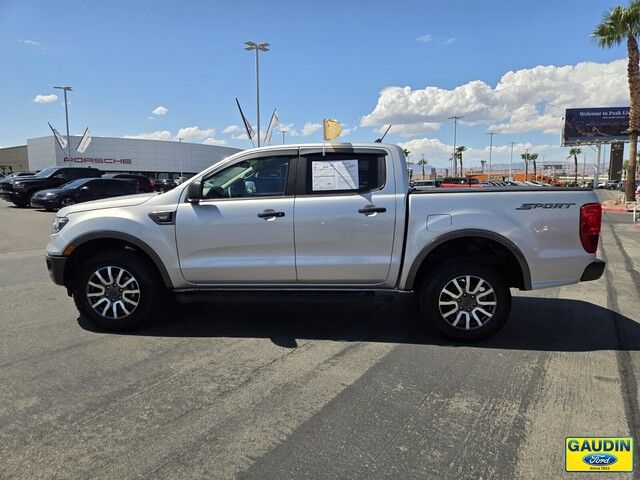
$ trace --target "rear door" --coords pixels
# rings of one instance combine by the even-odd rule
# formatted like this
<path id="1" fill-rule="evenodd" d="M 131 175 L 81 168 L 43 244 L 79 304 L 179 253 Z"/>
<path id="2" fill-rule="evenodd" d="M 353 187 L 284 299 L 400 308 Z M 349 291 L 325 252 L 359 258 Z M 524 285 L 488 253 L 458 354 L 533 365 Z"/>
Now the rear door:
<path id="1" fill-rule="evenodd" d="M 295 209 L 295 228 L 296 268 L 299 283 L 312 284 L 327 284 L 376 285 L 383 284 L 388 279 L 393 249 L 396 217 L 396 201 L 392 161 L 384 152 L 371 149 L 358 153 L 349 152 L 315 153 L 301 153 Z"/>

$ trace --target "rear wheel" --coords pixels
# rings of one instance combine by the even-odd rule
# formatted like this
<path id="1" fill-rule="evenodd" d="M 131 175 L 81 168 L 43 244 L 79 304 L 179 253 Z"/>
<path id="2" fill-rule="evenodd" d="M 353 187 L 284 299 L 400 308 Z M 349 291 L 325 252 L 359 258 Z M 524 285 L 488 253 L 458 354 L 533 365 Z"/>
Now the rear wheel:
<path id="1" fill-rule="evenodd" d="M 107 330 L 121 330 L 129 328 L 146 319 L 152 314 L 155 301 L 161 297 L 162 286 L 153 269 L 148 262 L 133 251 L 124 250 L 120 251 L 108 251 L 91 258 L 82 266 L 76 277 L 73 290 L 73 298 L 80 313 L 93 323 Z"/>
<path id="2" fill-rule="evenodd" d="M 420 294 L 422 311 L 428 322 L 441 333 L 447 337 L 457 341 L 470 342 L 486 339 L 501 329 L 508 318 L 511 307 L 511 292 L 501 277 L 493 273 L 489 267 L 470 258 L 469 260 L 457 261 L 438 269 L 437 273 L 425 279 Z"/>

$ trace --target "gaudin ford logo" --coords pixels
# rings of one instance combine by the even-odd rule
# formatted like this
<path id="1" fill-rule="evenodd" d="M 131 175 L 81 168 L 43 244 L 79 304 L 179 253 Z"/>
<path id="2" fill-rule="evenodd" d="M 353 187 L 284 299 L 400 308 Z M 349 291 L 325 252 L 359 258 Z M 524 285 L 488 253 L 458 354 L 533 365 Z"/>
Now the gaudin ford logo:
<path id="1" fill-rule="evenodd" d="M 516 210 L 529 210 L 541 208 L 544 209 L 567 209 L 577 204 L 575 203 L 524 203 L 520 205 L 522 206 L 516 208 Z"/>
<path id="2" fill-rule="evenodd" d="M 71 158 L 67 157 L 64 157 L 64 163 L 82 163 L 105 164 L 118 164 L 129 165 L 133 164 L 132 159 L 123 158 L 125 159 L 109 158 L 104 158 L 82 157 L 75 157 Z"/>
<path id="3" fill-rule="evenodd" d="M 565 442 L 565 468 L 567 472 L 633 472 L 633 453 L 634 449 L 632 437 L 566 437 Z"/>

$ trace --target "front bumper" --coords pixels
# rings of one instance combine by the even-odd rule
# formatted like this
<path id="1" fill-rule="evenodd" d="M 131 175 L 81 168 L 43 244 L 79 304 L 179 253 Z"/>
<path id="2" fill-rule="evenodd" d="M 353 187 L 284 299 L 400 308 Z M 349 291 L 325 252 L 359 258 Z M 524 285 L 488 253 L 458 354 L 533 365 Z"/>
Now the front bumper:
<path id="1" fill-rule="evenodd" d="M 51 198 L 32 198 L 30 202 L 31 207 L 35 208 L 54 209 L 56 205 L 56 203 L 55 199 Z"/>
<path id="2" fill-rule="evenodd" d="M 604 261 L 597 259 L 586 267 L 580 279 L 581 282 L 586 281 L 590 281 L 599 279 L 603 274 L 606 264 Z"/>
<path id="3" fill-rule="evenodd" d="M 1 191 L 0 194 L 0 198 L 10 202 L 16 202 L 21 203 L 25 201 L 26 200 L 25 195 L 18 191 Z"/>
<path id="4" fill-rule="evenodd" d="M 66 263 L 69 258 L 62 256 L 57 256 L 46 254 L 46 263 L 50 278 L 56 284 L 64 286 L 64 271 Z"/>

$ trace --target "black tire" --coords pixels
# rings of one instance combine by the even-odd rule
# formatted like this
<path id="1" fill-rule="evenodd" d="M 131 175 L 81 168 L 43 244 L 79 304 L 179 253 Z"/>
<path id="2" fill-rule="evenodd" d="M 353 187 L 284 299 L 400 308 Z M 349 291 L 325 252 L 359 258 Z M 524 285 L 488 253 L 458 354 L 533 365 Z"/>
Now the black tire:
<path id="1" fill-rule="evenodd" d="M 154 312 L 154 305 L 160 302 L 164 295 L 164 287 L 154 266 L 143 257 L 134 251 L 122 250 L 107 251 L 91 257 L 83 263 L 74 279 L 73 290 L 73 296 L 77 309 L 84 318 L 103 329 L 108 330 L 126 330 L 151 317 Z M 112 305 L 125 295 L 117 298 L 119 288 L 114 286 L 115 294 L 100 305 L 99 310 L 104 305 L 111 305 L 106 317 L 93 308 L 88 295 L 96 295 L 96 288 L 88 285 L 91 279 L 96 280 L 95 272 L 101 272 L 102 278 L 106 277 L 104 269 L 111 267 L 124 270 L 134 278 L 134 286 L 137 285 L 140 294 L 126 297 L 138 302 L 135 308 L 124 302 L 121 303 L 131 310 L 130 314 L 124 314 L 123 307 Z M 122 318 L 108 318 L 115 312 L 119 313 Z M 94 305 L 101 299 L 99 295 L 92 298 Z M 103 292 L 107 292 L 105 287 L 101 285 Z M 114 278 L 117 270 L 112 270 Z M 130 277 L 124 276 L 122 282 Z"/>
<path id="2" fill-rule="evenodd" d="M 61 209 L 67 206 L 75 205 L 76 204 L 75 200 L 69 197 L 61 198 L 58 202 L 57 209 Z"/>
<path id="3" fill-rule="evenodd" d="M 420 301 L 422 312 L 428 322 L 445 337 L 460 342 L 474 342 L 486 339 L 499 331 L 507 321 L 511 308 L 511 294 L 503 279 L 494 273 L 490 267 L 472 259 L 466 259 L 433 266 L 433 274 L 424 279 L 420 293 Z M 461 288 L 454 291 L 454 279 Z M 460 296 L 459 300 L 445 292 L 450 292 Z M 495 300 L 495 305 L 486 305 Z M 468 275 L 470 286 L 466 285 Z M 475 288 L 482 289 L 475 292 Z"/>
<path id="4" fill-rule="evenodd" d="M 29 202 L 25 200 L 13 200 L 14 205 L 20 208 L 24 208 L 28 206 L 29 206 Z"/>

